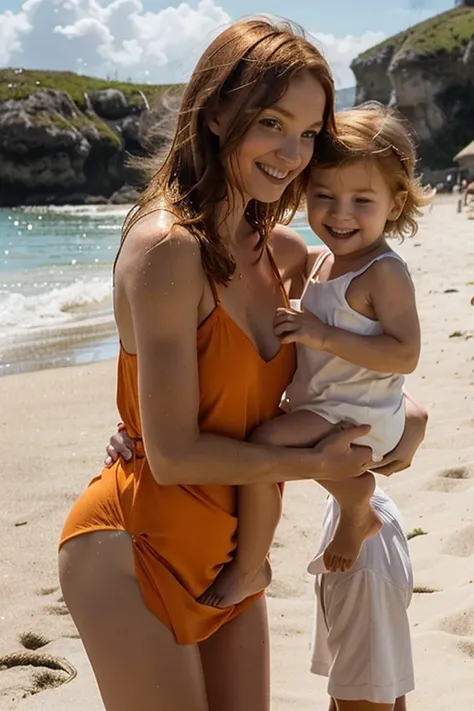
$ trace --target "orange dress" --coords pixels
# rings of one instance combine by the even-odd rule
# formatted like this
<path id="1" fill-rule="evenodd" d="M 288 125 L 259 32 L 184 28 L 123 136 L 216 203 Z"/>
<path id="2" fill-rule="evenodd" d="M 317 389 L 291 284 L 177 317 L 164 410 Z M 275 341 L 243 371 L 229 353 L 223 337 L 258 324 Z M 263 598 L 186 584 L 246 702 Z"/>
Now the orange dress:
<path id="1" fill-rule="evenodd" d="M 259 595 L 247 599 L 237 605 L 222 610 L 197 603 L 196 598 L 205 591 L 225 564 L 230 561 L 236 545 L 236 486 L 218 485 L 160 486 L 154 478 L 142 450 L 137 380 L 137 358 L 121 348 L 118 360 L 117 405 L 128 434 L 137 441 L 136 456 L 128 463 L 121 459 L 94 478 L 72 508 L 63 528 L 60 544 L 78 535 L 105 530 L 125 530 L 131 535 L 134 547 L 136 575 L 145 603 L 161 622 L 171 629 L 179 644 L 192 644 L 208 638 L 221 626 L 247 608 Z M 269 362 L 263 360 L 250 340 L 221 306 L 216 287 L 212 284 L 216 307 L 197 330 L 197 342 L 200 394 L 199 425 L 201 431 L 243 440 L 261 423 L 278 415 L 281 395 L 292 378 L 296 363 L 294 346 L 285 345 Z M 286 294 L 271 255 L 270 260 L 287 303 Z"/>

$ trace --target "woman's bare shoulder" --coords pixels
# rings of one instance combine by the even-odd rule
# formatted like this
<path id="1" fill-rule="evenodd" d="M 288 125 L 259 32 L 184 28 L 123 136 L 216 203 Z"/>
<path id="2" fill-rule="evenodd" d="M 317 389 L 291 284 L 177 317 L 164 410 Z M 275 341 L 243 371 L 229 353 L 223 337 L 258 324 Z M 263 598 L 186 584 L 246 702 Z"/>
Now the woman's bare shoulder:
<path id="1" fill-rule="evenodd" d="M 166 222 L 160 222 L 159 215 L 147 215 L 131 227 L 126 235 L 122 248 L 116 263 L 114 286 L 114 307 L 122 342 L 128 352 L 135 353 L 144 342 L 161 340 L 166 334 L 171 338 L 181 338 L 182 333 L 197 323 L 199 306 L 202 299 L 205 281 L 199 246 L 196 240 L 187 230 Z"/>
<path id="2" fill-rule="evenodd" d="M 288 226 L 282 225 L 277 225 L 272 232 L 269 243 L 277 265 L 279 270 L 285 278 L 291 278 L 297 275 L 304 273 L 308 251 L 308 247 L 303 239 L 295 230 Z"/>
<path id="3" fill-rule="evenodd" d="M 154 211 L 141 217 L 132 223 L 125 236 L 116 264 L 116 278 L 134 275 L 138 269 L 145 275 L 153 276 L 153 272 L 159 272 L 162 276 L 168 269 L 172 274 L 178 269 L 189 275 L 190 271 L 196 276 L 202 272 L 201 256 L 199 245 L 195 237 L 185 228 L 176 224 L 170 215 L 164 211 Z"/>

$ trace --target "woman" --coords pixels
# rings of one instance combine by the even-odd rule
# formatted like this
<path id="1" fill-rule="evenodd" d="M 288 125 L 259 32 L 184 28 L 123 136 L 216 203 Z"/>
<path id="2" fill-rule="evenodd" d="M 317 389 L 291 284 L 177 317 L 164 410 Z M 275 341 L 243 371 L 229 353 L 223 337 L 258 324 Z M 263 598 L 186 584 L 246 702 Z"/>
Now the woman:
<path id="1" fill-rule="evenodd" d="M 72 509 L 61 537 L 60 576 L 64 597 L 84 643 L 107 711 L 264 711 L 269 708 L 268 634 L 265 602 L 261 592 L 232 607 L 220 610 L 196 602 L 231 556 L 236 525 L 235 484 L 333 478 L 361 475 L 370 464 L 370 451 L 350 444 L 369 430 L 365 426 L 346 429 L 312 449 L 295 450 L 247 443 L 244 438 L 260 423 L 277 415 L 281 395 L 295 370 L 294 347 L 280 346 L 273 332 L 274 312 L 287 301 L 284 285 L 301 278 L 306 248 L 290 231 L 277 225 L 297 209 L 319 133 L 333 130 L 333 85 L 328 66 L 314 46 L 287 26 L 280 28 L 263 19 L 238 23 L 223 32 L 203 54 L 185 91 L 171 149 L 127 223 L 115 268 L 114 304 L 121 345 L 118 366 L 118 406 L 128 434 L 135 442 L 134 457 L 127 463 L 120 460 L 94 480 Z M 402 445 L 410 455 L 423 435 L 421 418 L 414 417 Z"/>

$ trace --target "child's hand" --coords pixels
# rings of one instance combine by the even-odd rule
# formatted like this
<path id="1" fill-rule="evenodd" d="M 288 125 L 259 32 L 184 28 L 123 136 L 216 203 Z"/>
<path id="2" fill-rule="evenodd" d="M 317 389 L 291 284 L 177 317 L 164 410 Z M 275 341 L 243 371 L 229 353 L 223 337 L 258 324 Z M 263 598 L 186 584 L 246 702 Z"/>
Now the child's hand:
<path id="1" fill-rule="evenodd" d="M 300 312 L 287 308 L 282 307 L 277 309 L 276 315 L 274 321 L 274 332 L 282 344 L 293 343 L 299 343 L 313 349 L 322 350 L 326 339 L 328 326 L 313 314 L 306 312 Z"/>

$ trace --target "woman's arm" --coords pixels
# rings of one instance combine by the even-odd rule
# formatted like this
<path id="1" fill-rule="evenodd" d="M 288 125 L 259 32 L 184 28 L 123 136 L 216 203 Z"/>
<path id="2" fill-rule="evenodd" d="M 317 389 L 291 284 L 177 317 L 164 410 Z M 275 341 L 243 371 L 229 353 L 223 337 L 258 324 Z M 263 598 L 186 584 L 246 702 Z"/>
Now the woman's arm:
<path id="1" fill-rule="evenodd" d="M 371 464 L 371 451 L 361 447 L 351 447 L 352 442 L 369 431 L 366 426 L 352 428 L 328 438 L 313 449 L 294 449 L 258 445 L 198 431 L 199 391 L 196 336 L 199 305 L 203 294 L 204 280 L 199 252 L 194 239 L 185 233 L 178 237 L 167 235 L 146 251 L 136 236 L 131 233 L 127 241 L 131 245 L 116 274 L 127 297 L 132 317 L 137 355 L 140 411 L 145 451 L 153 474 L 158 483 L 165 485 L 218 483 L 229 484 L 271 483 L 288 480 L 326 478 L 341 479 L 359 475 Z"/>
<path id="2" fill-rule="evenodd" d="M 405 391 L 406 415 L 406 424 L 402 438 L 397 446 L 375 467 L 370 469 L 384 476 L 390 476 L 394 473 L 407 469 L 411 466 L 413 458 L 424 439 L 428 420 L 428 414 L 425 408 L 414 399 L 409 393 Z M 119 431 L 111 437 L 107 450 L 107 457 L 104 463 L 109 466 L 121 456 L 128 461 L 133 457 L 133 451 L 134 443 L 123 431 Z"/>

